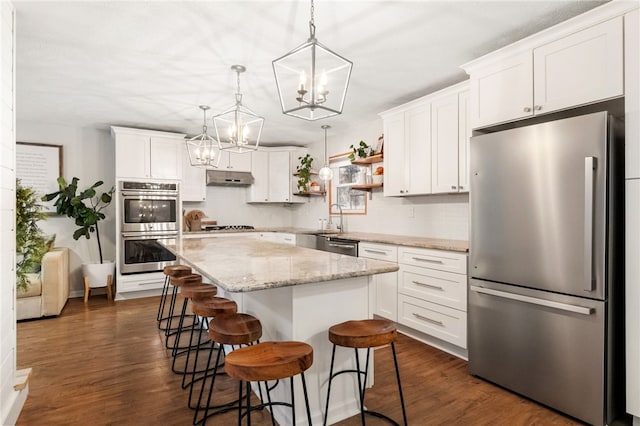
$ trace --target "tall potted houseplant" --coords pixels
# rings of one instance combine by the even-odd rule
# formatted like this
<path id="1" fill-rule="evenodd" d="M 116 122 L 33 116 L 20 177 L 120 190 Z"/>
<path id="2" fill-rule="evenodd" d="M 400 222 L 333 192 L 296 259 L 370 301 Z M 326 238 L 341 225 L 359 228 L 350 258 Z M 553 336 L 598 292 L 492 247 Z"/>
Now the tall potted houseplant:
<path id="1" fill-rule="evenodd" d="M 72 236 L 76 240 L 83 236 L 89 240 L 92 233 L 94 233 L 97 241 L 100 263 L 83 263 L 83 276 L 88 278 L 91 287 L 102 287 L 106 285 L 108 275 L 113 275 L 116 264 L 112 261 L 104 261 L 98 223 L 105 218 L 104 209 L 111 203 L 114 191 L 113 187 L 108 191 L 98 195 L 97 188 L 102 185 L 104 181 L 98 181 L 88 188 L 78 192 L 78 177 L 73 177 L 71 183 L 67 183 L 63 177 L 59 177 L 57 181 L 59 186 L 59 191 L 42 196 L 43 201 L 50 201 L 55 199 L 54 205 L 58 214 L 65 215 L 74 220 L 77 227 Z"/>

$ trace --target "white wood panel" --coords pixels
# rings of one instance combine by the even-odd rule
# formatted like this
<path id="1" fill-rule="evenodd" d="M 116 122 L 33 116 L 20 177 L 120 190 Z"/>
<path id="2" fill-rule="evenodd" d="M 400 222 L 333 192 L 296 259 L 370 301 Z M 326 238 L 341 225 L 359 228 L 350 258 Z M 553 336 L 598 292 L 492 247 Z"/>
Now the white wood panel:
<path id="1" fill-rule="evenodd" d="M 458 117 L 458 95 L 454 94 L 444 98 L 435 100 L 431 104 L 431 193 L 445 193 L 458 192 L 458 151 L 459 137 L 458 132 L 459 128 Z"/>
<path id="2" fill-rule="evenodd" d="M 471 129 L 469 124 L 470 92 L 467 90 L 458 94 L 458 104 L 459 108 L 458 117 L 458 178 L 459 192 L 468 192 L 470 181 L 469 175 L 470 165 L 470 145 Z"/>
<path id="3" fill-rule="evenodd" d="M 467 333 L 466 328 L 467 316 L 466 312 L 461 311 L 432 303 L 419 299 L 400 294 L 398 297 L 398 321 L 399 323 L 446 341 L 462 348 L 467 348 Z"/>
<path id="4" fill-rule="evenodd" d="M 182 151 L 183 141 L 180 139 L 165 137 L 160 137 L 152 136 L 150 139 L 150 175 L 152 178 L 167 179 L 182 179 Z"/>
<path id="5" fill-rule="evenodd" d="M 369 258 L 370 259 L 387 261 L 392 262 L 397 262 L 397 246 L 375 243 L 361 242 L 358 249 L 359 253 L 359 257 Z"/>
<path id="6" fill-rule="evenodd" d="M 625 15 L 624 25 L 625 41 L 625 148 L 625 174 L 626 178 L 640 178 L 640 9 Z"/>
<path id="7" fill-rule="evenodd" d="M 248 202 L 269 202 L 269 153 L 265 151 L 255 151 L 250 154 L 252 158 L 251 161 L 252 166 L 251 171 L 255 182 L 250 186 L 248 194 Z"/>
<path id="8" fill-rule="evenodd" d="M 270 202 L 290 202 L 292 197 L 290 190 L 291 186 L 290 184 L 292 176 L 292 173 L 290 169 L 290 153 L 285 151 L 274 151 L 269 153 L 269 182 L 268 197 Z"/>
<path id="9" fill-rule="evenodd" d="M 533 59 L 531 51 L 502 59 L 472 73 L 471 78 L 471 128 L 477 128 L 484 126 L 531 116 L 533 104 Z"/>
<path id="10" fill-rule="evenodd" d="M 408 265 L 423 267 L 462 274 L 467 274 L 467 258 L 466 254 L 441 250 L 407 247 L 399 247 L 398 252 L 398 263 Z"/>
<path id="11" fill-rule="evenodd" d="M 419 195 L 431 193 L 431 128 L 430 105 L 426 104 L 415 107 L 405 113 L 405 166 L 409 173 L 408 181 L 405 181 L 405 187 L 409 190 L 403 195 Z"/>
<path id="12" fill-rule="evenodd" d="M 625 211 L 626 217 L 625 260 L 625 322 L 626 344 L 626 411 L 640 418 L 640 288 L 640 245 L 640 198 L 640 179 L 631 179 L 626 181 L 626 207 Z"/>
<path id="13" fill-rule="evenodd" d="M 623 18 L 619 17 L 534 49 L 534 114 L 544 113 L 623 95 Z"/>
<path id="14" fill-rule="evenodd" d="M 433 269 L 406 265 L 401 265 L 398 274 L 398 292 L 410 296 L 434 303 L 463 311 L 467 311 L 467 275 L 441 271 Z"/>
<path id="15" fill-rule="evenodd" d="M 405 137 L 404 114 L 405 113 L 401 112 L 385 118 L 383 124 L 385 141 L 384 144 L 384 196 L 399 196 L 405 189 L 405 183 L 408 178 L 408 171 L 405 165 Z"/>
<path id="16" fill-rule="evenodd" d="M 116 178 L 148 178 L 150 175 L 150 156 L 149 137 L 143 135 L 122 133 L 115 136 L 116 165 Z"/>
<path id="17" fill-rule="evenodd" d="M 388 273 L 375 275 L 371 277 L 370 288 L 371 295 L 370 299 L 372 312 L 379 316 L 393 321 L 397 321 L 397 314 L 398 276 L 397 272 Z M 374 243 L 360 243 L 358 250 L 359 252 L 359 257 L 377 260 L 389 261 L 395 263 L 397 259 L 397 246 Z"/>

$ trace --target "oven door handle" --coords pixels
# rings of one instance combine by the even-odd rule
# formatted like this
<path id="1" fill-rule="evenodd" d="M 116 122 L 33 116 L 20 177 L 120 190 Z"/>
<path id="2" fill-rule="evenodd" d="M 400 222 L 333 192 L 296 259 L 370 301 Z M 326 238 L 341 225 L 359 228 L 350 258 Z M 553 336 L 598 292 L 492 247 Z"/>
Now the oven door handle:
<path id="1" fill-rule="evenodd" d="M 158 233 L 138 232 L 123 232 L 122 235 L 123 238 L 147 239 L 155 239 L 176 238 L 179 234 L 176 232 L 172 233 L 168 233 L 163 231 Z"/>
<path id="2" fill-rule="evenodd" d="M 126 192 L 122 192 L 121 195 L 122 198 L 138 199 L 145 200 L 173 200 L 173 199 L 177 200 L 179 194 L 175 193 L 144 193 Z"/>

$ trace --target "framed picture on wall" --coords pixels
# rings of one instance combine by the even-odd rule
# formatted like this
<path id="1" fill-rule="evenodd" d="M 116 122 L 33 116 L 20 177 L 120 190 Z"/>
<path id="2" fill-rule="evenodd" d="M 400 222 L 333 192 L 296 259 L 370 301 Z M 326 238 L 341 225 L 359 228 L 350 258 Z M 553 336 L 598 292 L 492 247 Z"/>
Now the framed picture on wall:
<path id="1" fill-rule="evenodd" d="M 331 164 L 331 168 L 333 172 L 333 178 L 330 183 L 329 192 L 330 210 L 330 214 L 339 214 L 341 208 L 343 214 L 359 214 L 363 215 L 367 213 L 367 197 L 365 192 L 352 189 L 352 185 L 357 184 L 363 170 L 360 166 L 352 165 L 346 157 Z"/>
<path id="2" fill-rule="evenodd" d="M 16 142 L 16 176 L 20 181 L 23 186 L 33 188 L 37 195 L 41 196 L 58 190 L 57 178 L 63 174 L 63 146 L 39 143 L 34 143 Z M 40 202 L 44 206 L 43 211 L 50 214 L 55 213 L 54 200 L 47 202 Z"/>

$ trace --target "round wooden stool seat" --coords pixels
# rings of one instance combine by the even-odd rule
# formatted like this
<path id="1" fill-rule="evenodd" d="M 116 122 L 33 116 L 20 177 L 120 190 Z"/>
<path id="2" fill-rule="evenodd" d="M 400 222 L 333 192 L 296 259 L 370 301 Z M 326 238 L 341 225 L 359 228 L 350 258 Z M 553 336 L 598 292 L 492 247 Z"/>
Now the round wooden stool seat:
<path id="1" fill-rule="evenodd" d="M 380 319 L 368 319 L 366 320 L 357 320 L 347 321 L 333 326 L 329 328 L 329 340 L 333 343 L 339 346 L 355 348 L 371 348 L 385 345 L 395 341 L 397 335 L 397 331 L 396 327 L 392 321 Z"/>
<path id="2" fill-rule="evenodd" d="M 247 344 L 257 341 L 262 335 L 262 327 L 260 321 L 256 318 L 248 314 L 240 313 L 221 315 L 216 316 L 209 325 L 208 333 L 211 340 L 220 344 L 234 345 Z"/>
<path id="3" fill-rule="evenodd" d="M 175 286 L 180 287 L 186 285 L 198 284 L 202 282 L 202 276 L 199 274 L 186 274 L 188 275 L 174 276 L 170 276 L 170 283 Z"/>
<path id="4" fill-rule="evenodd" d="M 192 274 L 192 270 L 189 266 L 183 265 L 168 265 L 170 266 L 166 266 L 163 268 L 163 272 L 165 275 L 172 276 L 182 276 Z"/>
<path id="5" fill-rule="evenodd" d="M 199 283 L 201 284 L 184 285 L 180 286 L 180 291 L 183 297 L 189 298 L 193 301 L 196 301 L 205 299 L 209 299 L 217 294 L 217 287 L 213 285 L 209 284 Z"/>
<path id="6" fill-rule="evenodd" d="M 229 314 L 233 314 L 237 312 L 237 305 L 235 301 L 220 297 L 212 297 L 199 301 L 195 301 L 192 305 L 192 312 L 197 315 L 208 318 L 214 318 L 219 315 Z"/>
<path id="7" fill-rule="evenodd" d="M 305 371 L 313 364 L 313 348 L 306 343 L 293 341 L 285 341 L 283 342 L 265 342 L 237 349 L 226 356 L 225 363 L 225 369 L 228 375 L 235 378 L 246 382 L 255 381 L 268 381 L 292 377 Z"/>

